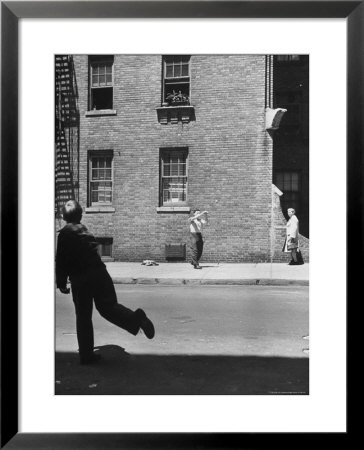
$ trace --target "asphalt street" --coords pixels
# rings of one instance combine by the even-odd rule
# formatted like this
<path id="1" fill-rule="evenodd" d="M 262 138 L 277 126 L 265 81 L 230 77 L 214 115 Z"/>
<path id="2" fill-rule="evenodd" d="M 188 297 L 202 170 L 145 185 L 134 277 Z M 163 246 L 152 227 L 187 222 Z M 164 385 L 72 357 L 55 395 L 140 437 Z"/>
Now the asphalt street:
<path id="1" fill-rule="evenodd" d="M 119 302 L 133 309 L 142 307 L 155 324 L 156 336 L 150 341 L 141 333 L 135 337 L 109 323 L 94 310 L 95 345 L 102 358 L 100 364 L 89 366 L 79 366 L 74 311 L 71 295 L 56 294 L 56 370 L 55 393 L 69 395 L 81 394 L 92 395 L 165 394 L 172 395 L 269 394 L 308 394 L 308 341 L 302 338 L 309 334 L 308 313 L 308 286 L 197 286 L 115 285 Z"/>

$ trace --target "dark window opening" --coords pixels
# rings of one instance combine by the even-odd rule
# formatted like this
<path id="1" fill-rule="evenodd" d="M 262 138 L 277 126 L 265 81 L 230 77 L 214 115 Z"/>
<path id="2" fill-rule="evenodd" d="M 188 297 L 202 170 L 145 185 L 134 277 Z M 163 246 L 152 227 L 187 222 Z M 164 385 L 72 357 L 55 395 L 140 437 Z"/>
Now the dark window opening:
<path id="1" fill-rule="evenodd" d="M 98 110 L 113 109 L 113 64 L 114 60 L 113 56 L 94 56 L 90 58 L 90 69 L 89 67 L 90 79 L 89 84 L 90 88 L 89 109 L 92 110 Z"/>
<path id="2" fill-rule="evenodd" d="M 178 55 L 173 56 L 165 56 L 163 59 L 163 101 L 171 105 L 190 105 L 190 56 Z"/>
<path id="3" fill-rule="evenodd" d="M 113 240 L 112 238 L 108 238 L 104 237 L 106 238 L 96 238 L 96 240 L 98 244 L 98 252 L 101 258 L 102 257 L 106 257 L 111 258 L 112 256 L 112 246 Z"/>
<path id="4" fill-rule="evenodd" d="M 112 109 L 113 107 L 113 88 L 103 88 L 101 89 L 93 90 L 92 97 L 92 109 L 95 110 L 99 110 Z"/>
<path id="5" fill-rule="evenodd" d="M 188 154 L 187 149 L 166 149 L 161 151 L 161 163 L 160 196 L 161 199 L 160 206 L 170 206 L 185 205 L 187 201 L 187 156 Z"/>
<path id="6" fill-rule="evenodd" d="M 283 194 L 280 198 L 281 205 L 282 211 L 287 221 L 289 219 L 287 211 L 288 208 L 294 208 L 298 216 L 299 216 L 301 204 L 301 174 L 298 172 L 284 171 L 275 173 L 274 184 L 281 190 Z"/>

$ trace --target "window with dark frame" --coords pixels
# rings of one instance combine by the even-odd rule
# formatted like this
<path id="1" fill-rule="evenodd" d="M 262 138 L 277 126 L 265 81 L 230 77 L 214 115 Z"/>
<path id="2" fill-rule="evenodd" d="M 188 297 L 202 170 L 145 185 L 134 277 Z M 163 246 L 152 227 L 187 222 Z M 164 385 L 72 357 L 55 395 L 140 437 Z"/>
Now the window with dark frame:
<path id="1" fill-rule="evenodd" d="M 172 55 L 170 56 L 163 56 L 163 102 L 167 103 L 171 106 L 176 105 L 190 105 L 190 56 L 182 55 Z"/>
<path id="2" fill-rule="evenodd" d="M 294 208 L 298 215 L 300 210 L 301 196 L 301 176 L 300 172 L 294 171 L 280 171 L 275 174 L 275 178 L 274 183 L 284 194 L 280 197 L 281 203 L 282 211 L 286 219 L 288 220 L 288 216 L 287 211 L 288 208 Z"/>
<path id="3" fill-rule="evenodd" d="M 99 238 L 101 237 L 96 237 L 96 240 L 98 244 L 98 252 L 100 256 L 100 257 L 104 257 L 111 258 L 112 256 L 112 248 L 113 238 L 105 237 Z"/>
<path id="4" fill-rule="evenodd" d="M 89 110 L 108 110 L 113 109 L 113 70 L 114 56 L 90 56 L 89 59 Z"/>
<path id="5" fill-rule="evenodd" d="M 113 157 L 108 151 L 108 154 L 101 154 L 98 152 L 90 152 L 89 157 L 89 206 L 101 206 L 103 205 L 108 206 L 112 204 L 112 191 L 113 183 L 112 165 Z"/>
<path id="6" fill-rule="evenodd" d="M 187 147 L 182 149 L 162 149 L 160 154 L 161 156 L 160 162 L 161 166 L 160 175 L 161 173 L 160 188 L 160 206 L 171 206 L 186 205 L 187 199 L 187 182 L 188 176 L 187 171 L 188 151 Z"/>
<path id="7" fill-rule="evenodd" d="M 301 61 L 301 59 L 300 55 L 277 55 L 277 61 L 280 62 L 297 62 Z"/>

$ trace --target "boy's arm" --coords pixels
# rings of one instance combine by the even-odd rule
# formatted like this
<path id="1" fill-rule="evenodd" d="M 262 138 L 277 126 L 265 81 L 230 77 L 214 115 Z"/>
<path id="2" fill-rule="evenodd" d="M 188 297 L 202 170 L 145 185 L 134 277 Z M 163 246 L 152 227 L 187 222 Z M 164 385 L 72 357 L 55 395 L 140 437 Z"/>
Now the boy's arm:
<path id="1" fill-rule="evenodd" d="M 189 218 L 190 223 L 191 222 L 196 219 L 204 215 L 204 214 L 208 214 L 208 212 L 206 211 L 204 211 L 200 213 Z"/>

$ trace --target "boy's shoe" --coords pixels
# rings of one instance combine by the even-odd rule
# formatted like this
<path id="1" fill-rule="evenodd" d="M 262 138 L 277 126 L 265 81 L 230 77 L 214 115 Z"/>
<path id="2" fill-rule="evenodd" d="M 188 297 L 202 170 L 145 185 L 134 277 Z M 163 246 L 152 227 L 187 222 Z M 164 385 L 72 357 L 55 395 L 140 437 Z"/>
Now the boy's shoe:
<path id="1" fill-rule="evenodd" d="M 137 309 L 134 314 L 137 314 L 139 320 L 139 324 L 140 328 L 148 339 L 152 339 L 155 335 L 155 331 L 154 326 L 151 320 L 146 316 L 145 312 L 141 309 Z"/>
<path id="2" fill-rule="evenodd" d="M 101 355 L 93 353 L 89 355 L 80 356 L 80 364 L 83 365 L 87 365 L 96 363 L 100 361 L 101 359 Z"/>
<path id="3" fill-rule="evenodd" d="M 203 268 L 199 265 L 195 265 L 194 268 L 197 269 L 201 269 Z"/>

